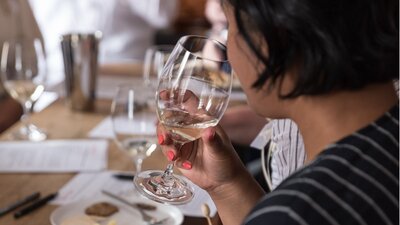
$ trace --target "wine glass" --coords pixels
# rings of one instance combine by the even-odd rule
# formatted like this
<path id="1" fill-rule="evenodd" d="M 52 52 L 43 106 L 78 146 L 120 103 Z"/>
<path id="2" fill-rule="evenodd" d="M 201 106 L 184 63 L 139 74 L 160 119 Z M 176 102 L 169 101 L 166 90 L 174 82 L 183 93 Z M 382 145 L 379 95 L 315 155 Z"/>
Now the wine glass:
<path id="1" fill-rule="evenodd" d="M 45 56 L 43 46 L 40 39 L 21 39 L 19 40 L 13 40 L 4 42 L 2 47 L 1 58 L 1 72 L 0 77 L 4 87 L 11 97 L 18 101 L 23 106 L 23 114 L 21 118 L 23 125 L 21 128 L 12 134 L 12 138 L 19 140 L 41 141 L 47 139 L 47 134 L 41 129 L 29 122 L 29 118 L 34 104 L 39 98 L 44 91 L 47 72 Z"/>
<path id="2" fill-rule="evenodd" d="M 231 91 L 232 81 L 232 71 L 227 59 L 225 46 L 219 42 L 209 38 L 200 36 L 184 36 L 179 40 L 169 58 L 162 72 L 156 94 L 156 103 L 157 115 L 160 122 L 167 130 L 177 150 L 180 151 L 182 146 L 186 143 L 196 140 L 201 136 L 201 132 L 208 127 L 216 125 L 222 116 L 228 104 Z M 190 201 L 194 195 L 193 188 L 188 180 L 182 176 L 174 175 L 173 172 L 174 162 L 170 161 L 165 171 L 150 170 L 141 172 L 135 176 L 134 183 L 138 191 L 143 195 L 158 202 L 169 204 L 184 204 Z"/>
<path id="3" fill-rule="evenodd" d="M 132 84 L 122 84 L 117 87 L 117 90 L 111 106 L 111 115 L 114 134 L 116 142 L 119 148 L 127 153 L 132 159 L 136 167 L 136 173 L 140 173 L 143 160 L 150 155 L 157 147 L 155 135 L 155 129 L 156 113 L 148 108 L 144 98 L 142 88 L 136 87 Z"/>
<path id="4" fill-rule="evenodd" d="M 158 85 L 158 80 L 161 75 L 162 70 L 166 62 L 174 47 L 173 45 L 157 45 L 149 47 L 146 51 L 144 62 L 143 73 L 144 71 L 144 82 L 146 86 L 153 87 L 155 92 Z"/>
<path id="5" fill-rule="evenodd" d="M 158 81 L 165 64 L 174 47 L 173 45 L 155 45 L 150 47 L 146 50 L 143 69 L 143 76 L 144 84 L 147 88 L 146 92 L 148 95 L 147 97 L 150 105 L 154 105 L 154 95 L 156 91 L 158 85 Z"/>

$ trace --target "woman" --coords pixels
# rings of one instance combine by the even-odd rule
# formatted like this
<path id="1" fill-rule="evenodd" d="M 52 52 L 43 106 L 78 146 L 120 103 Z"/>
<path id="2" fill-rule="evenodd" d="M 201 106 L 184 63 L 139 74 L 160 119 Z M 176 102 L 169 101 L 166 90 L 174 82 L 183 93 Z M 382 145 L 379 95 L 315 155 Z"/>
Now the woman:
<path id="1" fill-rule="evenodd" d="M 275 119 L 290 118 L 297 124 L 303 136 L 307 165 L 290 176 L 272 192 L 265 196 L 262 190 L 248 173 L 240 161 L 221 127 L 209 128 L 204 131 L 201 139 L 188 144 L 179 152 L 174 149 L 168 136 L 160 124 L 158 128 L 159 140 L 168 159 L 177 159 L 177 166 L 182 165 L 181 173 L 207 191 L 215 202 L 223 224 L 399 224 L 398 191 L 399 151 L 398 100 L 392 81 L 398 78 L 398 1 L 390 0 L 321 1 L 301 0 L 255 0 L 251 1 L 225 0 L 223 6 L 229 23 L 228 38 L 228 56 L 247 96 L 249 105 L 261 116 Z M 192 149 L 197 149 L 196 159 L 189 162 L 187 157 Z"/>

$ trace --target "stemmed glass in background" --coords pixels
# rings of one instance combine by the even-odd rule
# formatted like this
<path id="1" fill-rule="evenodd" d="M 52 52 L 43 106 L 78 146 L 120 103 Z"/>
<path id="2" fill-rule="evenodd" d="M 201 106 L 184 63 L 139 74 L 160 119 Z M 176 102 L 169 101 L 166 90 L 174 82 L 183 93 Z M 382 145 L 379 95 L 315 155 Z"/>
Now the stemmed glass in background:
<path id="1" fill-rule="evenodd" d="M 178 152 L 184 144 L 198 139 L 205 128 L 216 125 L 222 116 L 228 104 L 232 83 L 232 77 L 231 68 L 227 60 L 226 51 L 226 47 L 219 42 L 206 37 L 196 36 L 184 36 L 179 40 L 169 58 L 162 72 L 156 94 L 156 106 L 158 119 L 168 132 Z M 193 189 L 187 179 L 173 174 L 174 161 L 167 165 L 166 171 L 149 170 L 136 175 L 134 181 L 136 187 L 139 192 L 150 199 L 160 202 L 170 204 L 183 204 L 189 202 L 194 196 Z M 191 151 L 190 157 L 194 157 L 196 153 Z"/>
<path id="2" fill-rule="evenodd" d="M 28 121 L 34 104 L 39 98 L 44 91 L 47 72 L 44 50 L 42 43 L 40 39 L 22 39 L 18 40 L 7 41 L 3 43 L 1 55 L 1 72 L 0 76 L 2 84 L 11 97 L 18 101 L 23 106 L 23 114 L 21 118 L 23 125 L 20 129 L 13 134 L 13 139 L 22 140 L 40 141 L 44 140 L 48 137 L 45 132 Z"/>
<path id="3" fill-rule="evenodd" d="M 156 116 L 154 111 L 150 110 L 147 106 L 145 97 L 142 88 L 135 86 L 132 84 L 124 84 L 118 86 L 111 108 L 111 114 L 113 129 L 118 148 L 128 153 L 132 159 L 136 167 L 136 173 L 140 173 L 143 160 L 150 155 L 157 147 L 155 135 L 155 124 Z"/>
<path id="4" fill-rule="evenodd" d="M 146 91 L 147 95 L 149 105 L 154 105 L 154 97 L 156 90 L 158 86 L 158 81 L 166 62 L 174 47 L 173 45 L 155 45 L 150 47 L 146 50 L 143 69 L 143 74 L 144 84 L 147 89 Z"/>
<path id="5" fill-rule="evenodd" d="M 153 87 L 154 91 L 155 91 L 158 85 L 158 79 L 161 75 L 162 70 L 166 62 L 174 47 L 173 45 L 155 45 L 147 49 L 145 55 L 143 73 L 144 71 L 144 82 L 146 86 Z"/>

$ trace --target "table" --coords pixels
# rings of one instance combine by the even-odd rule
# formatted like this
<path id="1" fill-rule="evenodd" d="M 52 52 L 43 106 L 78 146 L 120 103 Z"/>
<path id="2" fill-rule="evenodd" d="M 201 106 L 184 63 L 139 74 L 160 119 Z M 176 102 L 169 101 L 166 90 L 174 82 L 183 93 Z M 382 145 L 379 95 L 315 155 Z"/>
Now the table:
<path id="1" fill-rule="evenodd" d="M 86 138 L 89 131 L 92 129 L 110 113 L 110 100 L 97 100 L 94 112 L 79 112 L 70 110 L 64 103 L 63 99 L 60 99 L 39 113 L 33 114 L 31 118 L 32 122 L 41 128 L 45 129 L 49 135 L 49 139 L 79 139 Z M 75 175 L 74 173 L 46 174 L 27 174 L 0 174 L 0 206 L 6 205 L 12 202 L 36 191 L 40 191 L 43 197 L 58 190 L 65 184 Z M 38 210 L 19 219 L 15 220 L 12 212 L 0 218 L 0 224 L 9 225 L 43 225 L 50 224 L 49 217 L 52 212 L 57 206 L 47 205 Z M 119 150 L 113 141 L 109 141 L 108 169 L 133 171 L 134 167 L 130 159 Z M 143 169 L 164 169 L 167 162 L 161 151 L 156 151 L 148 158 L 143 162 Z M 206 219 L 185 216 L 183 224 L 200 225 L 207 224 Z M 0 140 L 6 140 L 10 132 L 18 128 L 22 125 L 19 122 L 0 136 Z M 213 220 L 215 225 L 219 223 L 218 215 Z"/>

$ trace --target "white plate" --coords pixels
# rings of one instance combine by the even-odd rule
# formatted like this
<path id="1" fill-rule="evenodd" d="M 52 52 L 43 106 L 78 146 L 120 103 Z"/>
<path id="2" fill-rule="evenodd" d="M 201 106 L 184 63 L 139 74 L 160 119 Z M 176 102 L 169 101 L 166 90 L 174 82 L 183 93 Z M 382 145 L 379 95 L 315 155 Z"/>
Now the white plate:
<path id="1" fill-rule="evenodd" d="M 111 203 L 119 208 L 118 212 L 108 217 L 101 223 L 106 225 L 112 221 L 114 221 L 116 225 L 126 225 L 130 224 L 141 225 L 147 225 L 143 221 L 141 215 L 138 210 L 114 199 L 107 196 L 102 195 L 97 198 L 84 200 L 61 206 L 53 211 L 50 217 L 50 221 L 52 225 L 72 224 L 76 225 L 85 224 L 95 224 L 93 223 L 87 223 L 87 218 L 84 212 L 87 207 L 95 203 L 101 202 L 105 201 Z M 153 211 L 146 211 L 149 215 L 153 216 L 157 219 L 163 219 L 169 216 L 169 219 L 161 224 L 166 225 L 180 225 L 183 221 L 183 214 L 178 208 L 174 206 L 161 204 L 145 199 L 139 197 L 130 202 L 138 203 L 139 202 L 154 205 L 158 208 Z M 68 221 L 71 223 L 66 223 Z"/>

